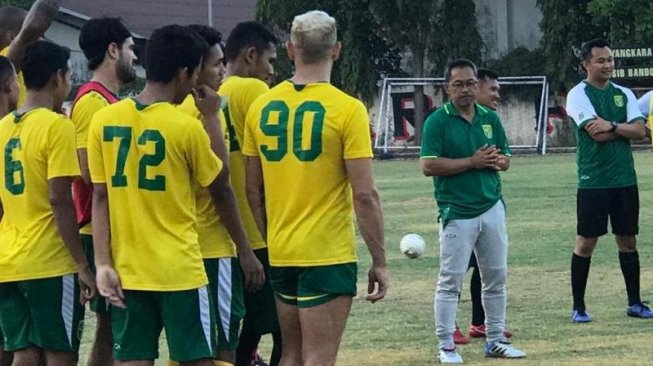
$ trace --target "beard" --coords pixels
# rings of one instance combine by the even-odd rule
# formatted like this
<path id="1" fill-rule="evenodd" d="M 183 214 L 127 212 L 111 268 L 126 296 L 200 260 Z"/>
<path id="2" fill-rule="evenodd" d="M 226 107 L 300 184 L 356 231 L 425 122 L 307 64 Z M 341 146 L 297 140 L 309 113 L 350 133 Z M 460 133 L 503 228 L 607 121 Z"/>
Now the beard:
<path id="1" fill-rule="evenodd" d="M 118 62 L 116 66 L 116 73 L 118 78 L 122 84 L 126 84 L 136 79 L 136 72 L 134 67 L 127 62 L 121 57 Z"/>

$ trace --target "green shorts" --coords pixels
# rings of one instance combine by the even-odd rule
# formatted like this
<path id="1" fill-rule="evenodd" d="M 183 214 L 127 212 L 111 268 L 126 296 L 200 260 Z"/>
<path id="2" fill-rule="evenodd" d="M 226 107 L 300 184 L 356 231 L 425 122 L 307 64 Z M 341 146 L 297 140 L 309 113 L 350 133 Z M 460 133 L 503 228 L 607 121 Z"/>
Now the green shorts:
<path id="1" fill-rule="evenodd" d="M 85 252 L 86 258 L 89 265 L 89 268 L 92 273 L 95 273 L 96 269 L 94 259 L 94 253 L 93 240 L 91 235 L 80 234 L 81 239 L 83 248 Z M 90 300 L 89 304 L 90 310 L 96 313 L 103 314 L 110 314 L 109 304 L 104 297 L 98 294 L 94 299 Z"/>
<path id="2" fill-rule="evenodd" d="M 244 300 L 246 312 L 243 322 L 243 333 L 263 335 L 280 331 L 277 315 L 274 294 L 270 285 L 270 268 L 267 248 L 263 248 L 254 251 L 256 256 L 264 267 L 266 278 L 263 288 L 256 292 L 245 291 L 244 296 Z"/>
<path id="3" fill-rule="evenodd" d="M 179 362 L 185 362 L 203 359 L 212 359 L 215 355 L 215 319 L 208 288 L 205 286 L 198 289 L 164 292 L 127 290 L 123 291 L 127 309 L 111 306 L 111 314 L 112 332 L 114 341 L 113 354 L 115 360 L 122 361 L 151 360 L 158 358 L 159 335 L 165 329 L 170 359 Z"/>
<path id="4" fill-rule="evenodd" d="M 357 281 L 357 263 L 347 263 L 343 264 L 307 267 L 270 267 L 270 279 L 271 285 L 278 299 L 284 303 L 302 308 L 308 308 L 324 304 L 340 296 L 355 296 L 357 291 L 356 285 Z"/>
<path id="5" fill-rule="evenodd" d="M 218 336 L 217 341 L 217 351 L 232 351 L 237 349 L 241 322 L 245 314 L 245 310 L 243 296 L 243 282 L 239 262 L 237 258 L 227 258 L 205 259 L 204 264 L 209 282 L 213 303 L 215 308 L 217 332 Z"/>
<path id="6" fill-rule="evenodd" d="M 76 274 L 69 275 L 40 279 L 0 283 L 0 325 L 4 332 L 4 350 L 9 351 L 15 351 L 35 346 L 48 351 L 78 352 L 83 329 L 84 308 L 80 303 L 80 288 Z"/>

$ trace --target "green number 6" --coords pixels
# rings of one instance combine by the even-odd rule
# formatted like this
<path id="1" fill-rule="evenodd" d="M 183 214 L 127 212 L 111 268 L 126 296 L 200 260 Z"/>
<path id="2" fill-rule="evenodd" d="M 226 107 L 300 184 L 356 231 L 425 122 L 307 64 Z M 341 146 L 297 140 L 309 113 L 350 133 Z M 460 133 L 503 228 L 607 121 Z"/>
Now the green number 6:
<path id="1" fill-rule="evenodd" d="M 25 187 L 23 164 L 18 160 L 13 160 L 13 154 L 14 150 L 19 150 L 22 148 L 21 141 L 17 138 L 11 138 L 6 145 L 4 150 L 5 176 L 5 187 L 11 194 L 16 195 L 23 194 Z M 18 179 L 16 179 L 16 175 L 18 175 Z"/>

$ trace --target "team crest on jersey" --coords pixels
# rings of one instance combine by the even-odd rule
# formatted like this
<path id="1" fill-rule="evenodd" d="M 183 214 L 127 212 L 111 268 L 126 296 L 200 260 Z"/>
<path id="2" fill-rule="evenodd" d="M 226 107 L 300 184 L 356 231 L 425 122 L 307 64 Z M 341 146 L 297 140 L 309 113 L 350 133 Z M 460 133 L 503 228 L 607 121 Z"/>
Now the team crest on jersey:
<path id="1" fill-rule="evenodd" d="M 482 125 L 484 133 L 488 139 L 492 139 L 493 135 L 493 132 L 492 125 Z"/>
<path id="2" fill-rule="evenodd" d="M 623 95 L 615 95 L 614 98 L 614 102 L 617 107 L 622 107 L 625 105 L 624 100 L 624 99 Z"/>

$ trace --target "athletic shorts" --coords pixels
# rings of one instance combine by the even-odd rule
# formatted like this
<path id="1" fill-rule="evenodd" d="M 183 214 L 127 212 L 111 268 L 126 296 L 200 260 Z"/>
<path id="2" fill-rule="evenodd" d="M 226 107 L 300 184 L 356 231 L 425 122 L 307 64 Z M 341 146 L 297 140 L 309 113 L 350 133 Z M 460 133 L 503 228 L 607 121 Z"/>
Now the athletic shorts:
<path id="1" fill-rule="evenodd" d="M 577 234 L 587 238 L 594 238 L 599 237 L 607 233 L 608 218 L 612 228 L 612 233 L 616 235 L 633 236 L 638 234 L 639 204 L 638 185 L 628 186 L 629 187 L 611 188 L 589 189 L 578 189 L 577 196 Z"/>
<path id="2" fill-rule="evenodd" d="M 243 283 L 241 271 L 238 259 L 236 258 L 226 257 L 228 258 L 205 259 L 204 264 L 209 282 L 209 286 L 215 311 L 217 332 L 218 336 L 217 341 L 217 351 L 232 351 L 237 349 L 241 322 L 245 314 L 245 307 L 243 297 Z"/>
<path id="3" fill-rule="evenodd" d="M 4 333 L 4 350 L 9 351 L 16 351 L 35 346 L 48 351 L 78 352 L 83 329 L 84 308 L 80 303 L 80 288 L 76 274 L 69 275 L 40 279 L 0 283 L 0 325 Z"/>
<path id="4" fill-rule="evenodd" d="M 278 299 L 284 303 L 302 308 L 309 308 L 324 304 L 340 296 L 355 296 L 357 291 L 356 285 L 357 279 L 357 263 L 348 263 L 344 264 L 307 267 L 270 267 L 270 279 L 271 285 Z"/>
<path id="5" fill-rule="evenodd" d="M 256 256 L 264 267 L 266 279 L 262 289 L 255 292 L 244 291 L 244 302 L 246 311 L 243 323 L 243 333 L 264 335 L 263 334 L 275 333 L 280 331 L 276 310 L 276 306 L 274 296 L 270 282 L 270 268 L 267 248 L 253 250 Z"/>
<path id="6" fill-rule="evenodd" d="M 170 360 L 180 362 L 185 362 L 203 359 L 213 359 L 215 355 L 215 320 L 211 298 L 207 285 L 197 289 L 165 292 L 127 290 L 123 290 L 126 305 L 125 309 L 112 306 L 111 311 L 112 332 L 114 341 L 113 354 L 114 359 L 121 361 L 152 360 L 158 358 L 159 337 L 163 328 L 165 330 Z"/>
<path id="7" fill-rule="evenodd" d="M 95 275 L 96 269 L 94 259 L 94 253 L 93 240 L 91 235 L 84 234 L 80 234 L 81 239 L 86 258 L 89 266 L 90 271 Z M 97 296 L 89 301 L 89 306 L 90 310 L 96 313 L 103 314 L 109 314 L 110 312 L 109 306 L 110 306 L 109 302 L 102 296 L 98 292 Z"/>

